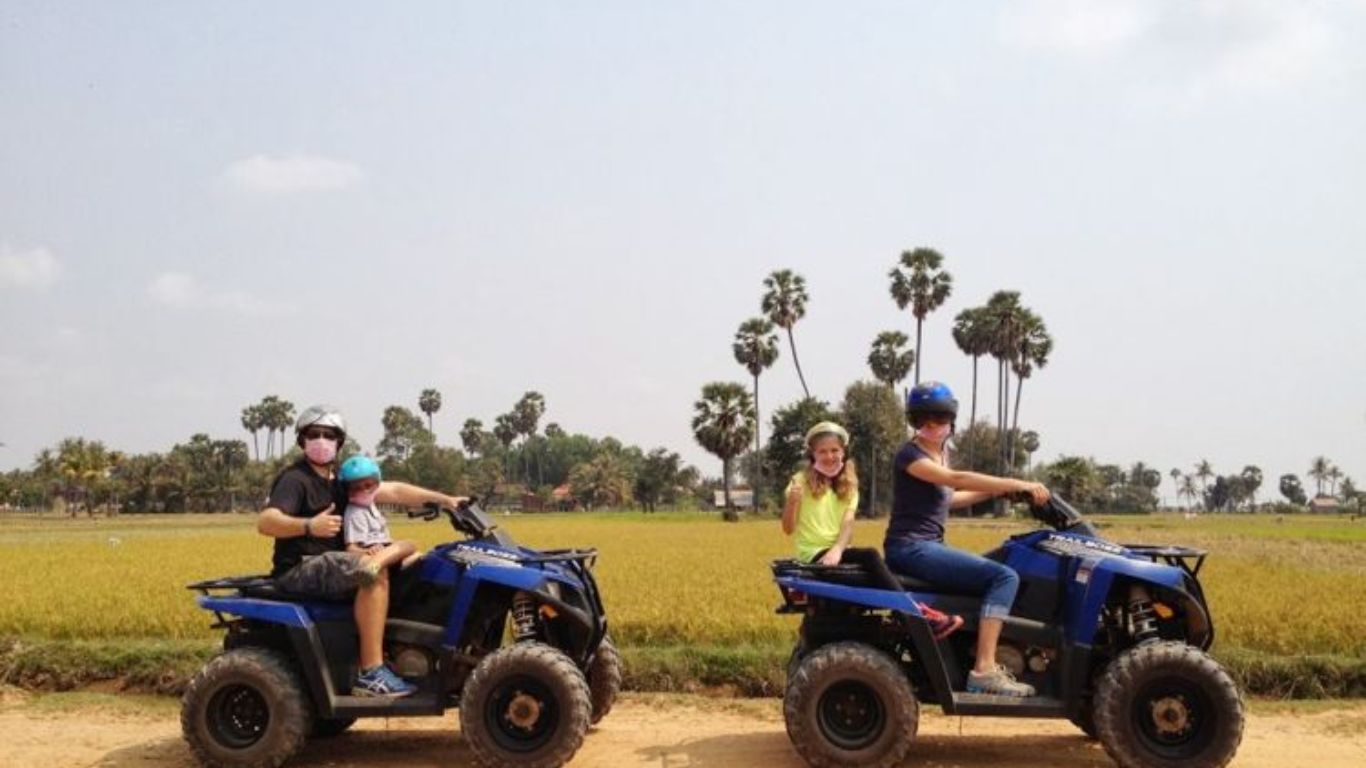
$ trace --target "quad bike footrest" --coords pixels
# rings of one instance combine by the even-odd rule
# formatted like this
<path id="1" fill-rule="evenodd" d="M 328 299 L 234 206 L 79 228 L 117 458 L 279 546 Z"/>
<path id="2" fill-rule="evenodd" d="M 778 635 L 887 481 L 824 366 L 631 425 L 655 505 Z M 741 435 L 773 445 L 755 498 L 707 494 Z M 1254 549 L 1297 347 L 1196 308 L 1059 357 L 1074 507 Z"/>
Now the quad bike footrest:
<path id="1" fill-rule="evenodd" d="M 409 716 L 430 715 L 440 715 L 444 709 L 439 698 L 435 693 L 421 692 L 402 698 L 390 698 L 346 695 L 336 696 L 333 717 Z"/>
<path id="2" fill-rule="evenodd" d="M 1067 715 L 1064 702 L 1060 699 L 1042 696 L 1024 697 L 1017 697 L 989 694 L 961 692 L 955 691 L 952 698 L 952 709 L 945 707 L 946 713 L 961 715 L 989 715 L 1011 717 L 1062 717 Z"/>

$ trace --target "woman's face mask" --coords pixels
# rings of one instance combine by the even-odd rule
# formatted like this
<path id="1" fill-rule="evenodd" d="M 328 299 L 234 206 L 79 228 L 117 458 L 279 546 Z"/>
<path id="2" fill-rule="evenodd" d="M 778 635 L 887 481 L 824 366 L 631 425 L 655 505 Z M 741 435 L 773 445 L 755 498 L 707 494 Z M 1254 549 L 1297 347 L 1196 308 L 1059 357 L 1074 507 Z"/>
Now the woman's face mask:
<path id="1" fill-rule="evenodd" d="M 927 442 L 936 445 L 942 444 L 950 434 L 952 429 L 951 423 L 928 423 L 917 429 L 917 435 Z"/>
<path id="2" fill-rule="evenodd" d="M 842 471 L 844 464 L 844 447 L 842 443 L 837 437 L 829 436 L 818 438 L 810 448 L 812 465 L 816 472 L 828 478 L 834 478 Z"/>
<path id="3" fill-rule="evenodd" d="M 317 465 L 326 465 L 331 463 L 337 455 L 337 440 L 325 437 L 318 437 L 305 440 L 304 453 L 310 462 Z"/>

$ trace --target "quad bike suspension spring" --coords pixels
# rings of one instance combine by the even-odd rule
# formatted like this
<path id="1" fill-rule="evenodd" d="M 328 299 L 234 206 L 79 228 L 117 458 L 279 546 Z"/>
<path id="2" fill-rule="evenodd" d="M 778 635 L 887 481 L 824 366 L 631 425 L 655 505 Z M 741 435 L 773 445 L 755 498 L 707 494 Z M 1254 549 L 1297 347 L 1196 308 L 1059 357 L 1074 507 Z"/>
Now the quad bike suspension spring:
<path id="1" fill-rule="evenodd" d="M 513 600 L 512 611 L 515 638 L 518 642 L 534 639 L 537 633 L 537 606 L 534 600 L 524 592 L 518 592 Z"/>
<path id="2" fill-rule="evenodd" d="M 1139 642 L 1158 636 L 1157 621 L 1152 602 L 1147 591 L 1143 586 L 1132 585 L 1129 592 L 1128 610 L 1133 640 Z"/>

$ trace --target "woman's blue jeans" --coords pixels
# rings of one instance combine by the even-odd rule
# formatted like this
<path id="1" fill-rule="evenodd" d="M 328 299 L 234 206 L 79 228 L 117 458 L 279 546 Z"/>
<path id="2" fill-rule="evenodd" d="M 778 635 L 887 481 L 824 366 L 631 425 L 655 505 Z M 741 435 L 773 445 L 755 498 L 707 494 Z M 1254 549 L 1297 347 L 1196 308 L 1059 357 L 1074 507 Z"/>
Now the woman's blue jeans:
<path id="1" fill-rule="evenodd" d="M 977 555 L 949 547 L 939 542 L 900 539 L 885 542 L 885 560 L 892 570 L 941 586 L 983 596 L 980 617 L 1000 619 L 1008 616 L 1018 589 L 1019 578 L 1015 571 L 1004 565 Z"/>

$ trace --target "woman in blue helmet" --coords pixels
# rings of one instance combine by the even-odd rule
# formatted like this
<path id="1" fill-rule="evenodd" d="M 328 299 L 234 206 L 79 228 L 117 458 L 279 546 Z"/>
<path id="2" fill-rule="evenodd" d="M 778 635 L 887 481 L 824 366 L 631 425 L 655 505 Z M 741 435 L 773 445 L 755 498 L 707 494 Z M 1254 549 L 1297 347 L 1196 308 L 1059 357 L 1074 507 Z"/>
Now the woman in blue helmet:
<path id="1" fill-rule="evenodd" d="M 946 444 L 953 431 L 959 403 L 945 384 L 932 381 L 916 385 L 907 398 L 907 415 L 915 435 L 901 447 L 894 458 L 893 509 L 884 542 L 887 563 L 893 570 L 942 586 L 983 595 L 974 668 L 968 675 L 969 692 L 1019 696 L 1033 696 L 1034 688 L 1017 680 L 995 660 L 1004 617 L 1008 615 L 1019 585 L 1018 575 L 1005 565 L 944 545 L 944 530 L 949 510 L 967 507 L 997 496 L 1021 491 L 1029 493 L 1038 505 L 1047 501 L 1050 492 L 1039 483 L 950 469 Z"/>

